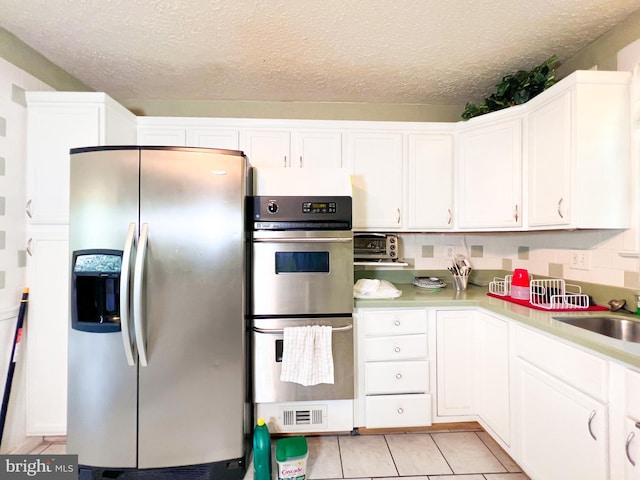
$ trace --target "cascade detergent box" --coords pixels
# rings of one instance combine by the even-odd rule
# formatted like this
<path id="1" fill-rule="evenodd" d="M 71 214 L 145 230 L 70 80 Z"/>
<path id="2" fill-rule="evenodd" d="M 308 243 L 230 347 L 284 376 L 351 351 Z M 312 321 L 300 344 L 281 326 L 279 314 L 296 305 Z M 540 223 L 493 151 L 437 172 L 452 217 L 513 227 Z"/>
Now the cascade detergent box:
<path id="1" fill-rule="evenodd" d="M 276 457 L 278 468 L 278 480 L 306 480 L 306 466 L 308 455 L 308 450 L 306 438 L 302 436 L 284 438 L 278 440 L 276 446 Z"/>

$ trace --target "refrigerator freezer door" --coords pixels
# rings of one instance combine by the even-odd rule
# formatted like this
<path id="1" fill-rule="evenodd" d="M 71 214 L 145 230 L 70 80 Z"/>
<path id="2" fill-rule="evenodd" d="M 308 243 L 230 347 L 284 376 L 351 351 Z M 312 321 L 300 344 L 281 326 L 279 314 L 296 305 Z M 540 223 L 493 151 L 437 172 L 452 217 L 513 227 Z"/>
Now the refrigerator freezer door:
<path id="1" fill-rule="evenodd" d="M 144 270 L 143 303 L 146 318 L 143 332 L 149 365 L 139 367 L 139 468 L 161 467 L 206 463 L 242 457 L 244 453 L 245 363 L 244 294 L 244 207 L 246 160 L 239 154 L 224 154 L 184 149 L 174 151 L 143 149 L 141 153 L 141 183 L 140 224 L 148 223 L 148 242 Z"/>
<path id="2" fill-rule="evenodd" d="M 78 455 L 79 464 L 107 467 L 136 467 L 137 367 L 127 365 L 121 332 L 93 333 L 69 329 L 67 451 Z M 116 150 L 86 153 L 76 153 L 71 156 L 70 252 L 96 248 L 124 250 L 129 226 L 133 222 L 138 223 L 138 180 L 139 154 L 137 150 Z M 127 307 L 120 304 L 121 310 Z"/>

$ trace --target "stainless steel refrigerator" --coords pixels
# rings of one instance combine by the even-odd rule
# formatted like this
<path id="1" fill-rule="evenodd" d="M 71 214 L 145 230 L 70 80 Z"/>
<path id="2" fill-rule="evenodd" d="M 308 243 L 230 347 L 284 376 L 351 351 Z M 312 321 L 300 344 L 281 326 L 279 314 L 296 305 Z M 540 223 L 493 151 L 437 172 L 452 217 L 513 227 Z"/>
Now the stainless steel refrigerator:
<path id="1" fill-rule="evenodd" d="M 246 245 L 245 240 L 245 199 L 251 187 L 251 170 L 242 152 L 195 148 L 151 147 L 92 147 L 71 150 L 70 244 L 71 256 L 71 304 L 69 336 L 67 453 L 79 455 L 80 479 L 109 478 L 138 478 L 174 472 L 177 478 L 240 478 L 244 476 L 251 405 L 247 396 L 245 306 Z"/>

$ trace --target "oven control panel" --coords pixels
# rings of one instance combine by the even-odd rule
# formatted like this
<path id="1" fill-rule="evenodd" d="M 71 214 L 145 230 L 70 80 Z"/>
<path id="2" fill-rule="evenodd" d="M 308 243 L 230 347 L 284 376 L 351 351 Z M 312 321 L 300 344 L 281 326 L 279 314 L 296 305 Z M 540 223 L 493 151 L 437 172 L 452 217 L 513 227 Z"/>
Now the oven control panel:
<path id="1" fill-rule="evenodd" d="M 352 222 L 352 198 L 339 196 L 331 197 L 275 196 L 270 197 L 262 196 L 251 197 L 250 213 L 251 217 L 251 229 L 256 230 L 350 230 Z"/>

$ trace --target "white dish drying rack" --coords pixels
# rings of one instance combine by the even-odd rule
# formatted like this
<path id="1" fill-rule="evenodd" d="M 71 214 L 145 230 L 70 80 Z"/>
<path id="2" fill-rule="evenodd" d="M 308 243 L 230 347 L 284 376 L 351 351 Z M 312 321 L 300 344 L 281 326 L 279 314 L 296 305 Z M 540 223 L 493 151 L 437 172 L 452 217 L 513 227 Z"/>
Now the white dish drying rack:
<path id="1" fill-rule="evenodd" d="M 540 280 L 530 280 L 530 294 L 529 301 L 532 305 L 546 309 L 585 309 L 589 307 L 589 299 L 588 295 L 582 294 L 580 285 L 568 284 L 563 279 L 542 279 Z M 504 279 L 495 277 L 489 284 L 489 292 L 495 295 L 502 296 L 510 296 L 512 275 L 507 275 Z"/>

